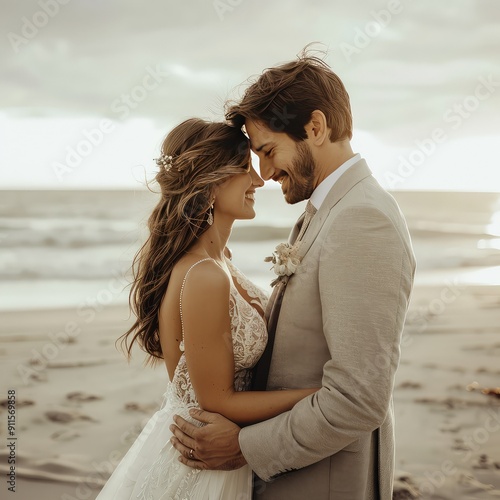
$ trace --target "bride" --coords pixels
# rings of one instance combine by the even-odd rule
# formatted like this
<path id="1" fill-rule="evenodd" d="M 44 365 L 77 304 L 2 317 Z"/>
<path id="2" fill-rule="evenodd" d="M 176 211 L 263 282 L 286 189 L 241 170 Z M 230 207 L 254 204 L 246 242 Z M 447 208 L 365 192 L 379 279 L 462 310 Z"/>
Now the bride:
<path id="1" fill-rule="evenodd" d="M 178 453 L 170 443 L 172 418 L 175 413 L 197 425 L 202 425 L 189 417 L 189 408 L 200 408 L 221 414 L 242 426 L 271 418 L 290 409 L 301 399 L 313 393 L 316 389 L 303 389 L 261 392 L 249 392 L 251 371 L 265 348 L 267 336 L 264 314 L 267 301 L 266 294 L 252 283 L 231 263 L 226 246 L 234 220 L 254 218 L 254 192 L 264 184 L 251 165 L 249 141 L 241 131 L 222 123 L 212 123 L 197 119 L 188 119 L 173 129 L 163 142 L 156 179 L 161 189 L 161 197 L 148 222 L 150 236 L 134 260 L 135 279 L 131 291 L 131 302 L 137 320 L 123 338 L 129 358 L 133 344 L 137 342 L 148 355 L 151 363 L 164 361 L 169 379 L 161 408 L 153 415 L 115 470 L 98 496 L 97 500 L 132 499 L 250 500 L 252 495 L 252 472 L 247 465 L 235 471 L 206 471 L 191 469 L 180 462 Z"/>

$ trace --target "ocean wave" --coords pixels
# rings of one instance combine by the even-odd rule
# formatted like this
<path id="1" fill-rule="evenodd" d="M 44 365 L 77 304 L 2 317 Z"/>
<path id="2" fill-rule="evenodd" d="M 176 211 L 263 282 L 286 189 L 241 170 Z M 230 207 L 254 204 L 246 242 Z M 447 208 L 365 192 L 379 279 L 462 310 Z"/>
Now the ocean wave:
<path id="1" fill-rule="evenodd" d="M 12 272 L 0 271 L 0 280 L 4 282 L 17 281 L 25 281 L 30 282 L 56 279 L 62 281 L 67 281 L 77 280 L 83 282 L 109 278 L 114 275 L 108 269 L 104 269 L 95 269 L 91 271 L 79 272 L 75 269 L 71 270 L 66 269 L 62 272 L 50 269 L 45 270 L 23 269 Z M 130 277 L 130 282 L 133 280 Z"/>
<path id="2" fill-rule="evenodd" d="M 425 220 L 414 221 L 408 220 L 409 231 L 412 235 L 424 238 L 433 238 L 442 236 L 443 238 L 458 237 L 491 238 L 495 236 L 498 236 L 495 229 L 490 226 L 482 224 L 468 224 L 448 222 L 425 221 Z"/>
<path id="3" fill-rule="evenodd" d="M 73 249 L 61 247 L 15 247 L 0 250 L 0 278 L 10 280 L 35 280 L 52 278 L 63 279 L 79 279 L 83 280 L 105 278 L 117 272 L 124 272 L 131 267 L 133 257 L 138 248 L 136 244 L 116 245 L 111 244 Z"/>
<path id="4" fill-rule="evenodd" d="M 136 222 L 128 220 L 67 219 L 52 219 L 14 218 L 8 219 L 2 218 L 0 222 L 0 247 L 9 248 L 23 246 L 56 247 L 78 248 L 97 245 L 131 243 L 138 240 L 141 229 Z"/>
<path id="5" fill-rule="evenodd" d="M 27 246 L 46 247 L 52 248 L 59 247 L 72 249 L 103 245 L 134 244 L 147 235 L 147 229 L 145 221 L 126 219 L 62 218 L 4 218 L 0 219 L 0 248 L 10 248 Z M 486 239 L 500 235 L 500 227 L 491 225 L 408 218 L 408 226 L 412 236 L 422 238 L 474 237 Z M 286 240 L 293 225 L 286 220 L 280 221 L 274 220 L 268 224 L 260 218 L 252 221 L 237 222 L 233 228 L 231 239 L 235 241 L 262 241 L 280 239 Z"/>
<path id="6" fill-rule="evenodd" d="M 11 248 L 28 246 L 33 247 L 61 247 L 71 249 L 113 244 L 117 245 L 136 243 L 148 233 L 146 227 L 132 221 L 116 220 L 100 220 L 28 219 L 15 218 L 17 219 L 0 219 L 0 248 Z M 241 226 L 237 224 L 233 227 L 231 239 L 235 241 L 261 241 L 288 238 L 291 226 L 252 224 Z"/>

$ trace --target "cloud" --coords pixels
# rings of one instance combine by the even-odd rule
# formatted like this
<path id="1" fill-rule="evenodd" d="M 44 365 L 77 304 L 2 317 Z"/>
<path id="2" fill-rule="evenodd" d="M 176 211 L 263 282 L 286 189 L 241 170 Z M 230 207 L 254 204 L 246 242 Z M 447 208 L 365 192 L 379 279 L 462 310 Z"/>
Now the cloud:
<path id="1" fill-rule="evenodd" d="M 473 94 L 481 77 L 500 82 L 500 67 L 497 62 L 500 39 L 500 15 L 496 0 L 457 0 L 450 2 L 398 0 L 346 2 L 285 0 L 193 0 L 189 2 L 158 0 L 141 3 L 130 0 L 28 0 L 21 2 L 0 0 L 1 12 L 0 27 L 4 36 L 0 49 L 0 111 L 11 116 L 108 117 L 118 122 L 138 118 L 150 119 L 159 130 L 190 116 L 222 119 L 224 100 L 240 94 L 248 78 L 259 74 L 264 68 L 292 59 L 310 41 L 320 41 L 329 49 L 327 61 L 344 81 L 351 97 L 355 127 L 366 131 L 389 147 L 411 147 L 415 140 L 428 136 L 436 127 L 446 127 L 445 114 Z M 453 138 L 488 135 L 499 124 L 500 92 L 496 90 L 454 132 Z M 30 23 L 43 24 L 43 13 L 51 9 L 55 15 L 46 14 L 47 22 L 28 37 L 23 35 Z M 12 34 L 26 40 L 15 45 Z"/>

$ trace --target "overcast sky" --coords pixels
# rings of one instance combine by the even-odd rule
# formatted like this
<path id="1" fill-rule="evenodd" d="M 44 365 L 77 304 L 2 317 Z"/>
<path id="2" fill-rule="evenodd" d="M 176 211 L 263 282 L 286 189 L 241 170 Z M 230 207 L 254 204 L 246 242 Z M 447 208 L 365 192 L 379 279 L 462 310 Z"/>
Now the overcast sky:
<path id="1" fill-rule="evenodd" d="M 500 126 L 500 6 L 498 0 L 401 1 L 253 0 L 134 1 L 130 0 L 0 0 L 1 53 L 0 85 L 0 187 L 34 188 L 135 187 L 154 169 L 153 159 L 163 136 L 177 123 L 190 115 L 221 120 L 224 100 L 240 95 L 247 79 L 265 68 L 294 58 L 308 42 L 319 41 L 328 50 L 326 60 L 344 81 L 351 98 L 355 126 L 354 148 L 365 157 L 379 180 L 386 186 L 397 189 L 471 189 L 500 191 L 498 149 Z"/>

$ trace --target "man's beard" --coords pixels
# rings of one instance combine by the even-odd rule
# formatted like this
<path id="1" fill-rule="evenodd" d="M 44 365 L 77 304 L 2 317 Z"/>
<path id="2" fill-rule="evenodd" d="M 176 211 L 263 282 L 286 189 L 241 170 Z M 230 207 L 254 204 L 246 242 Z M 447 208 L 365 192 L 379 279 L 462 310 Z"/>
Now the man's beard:
<path id="1" fill-rule="evenodd" d="M 297 153 L 291 164 L 289 170 L 290 174 L 284 178 L 287 183 L 287 189 L 284 195 L 286 202 L 290 204 L 294 204 L 310 198 L 314 190 L 313 186 L 314 180 L 314 174 L 316 165 L 309 146 L 303 142 L 299 142 L 296 147 Z"/>

